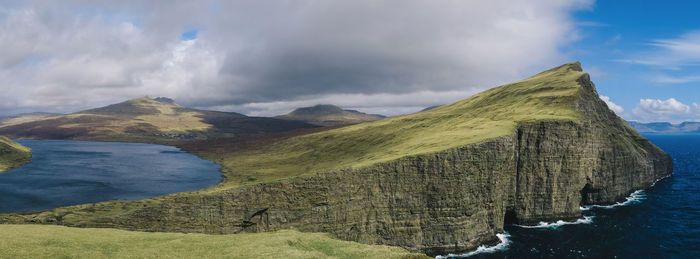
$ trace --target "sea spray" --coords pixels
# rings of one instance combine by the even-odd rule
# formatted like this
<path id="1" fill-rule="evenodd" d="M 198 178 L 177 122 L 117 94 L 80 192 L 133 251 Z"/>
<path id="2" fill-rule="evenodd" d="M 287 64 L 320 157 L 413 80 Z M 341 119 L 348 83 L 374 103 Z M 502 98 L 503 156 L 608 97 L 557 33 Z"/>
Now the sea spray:
<path id="1" fill-rule="evenodd" d="M 461 254 L 457 255 L 453 254 L 449 254 L 445 256 L 436 256 L 435 259 L 458 258 L 464 258 L 479 254 L 488 253 L 493 253 L 507 249 L 511 241 L 509 240 L 510 234 L 505 232 L 501 234 L 497 234 L 497 236 L 500 241 L 499 243 L 493 246 L 489 246 L 483 245 L 480 246 L 475 250 L 465 254 Z"/>
<path id="2" fill-rule="evenodd" d="M 555 222 L 547 223 L 549 222 L 539 222 L 538 225 L 514 225 L 516 226 L 524 228 L 551 228 L 555 229 L 559 227 L 564 225 L 581 224 L 589 224 L 593 222 L 593 220 L 594 216 L 583 216 L 585 217 L 581 219 L 577 219 L 576 221 L 567 221 L 559 220 Z"/>
<path id="3" fill-rule="evenodd" d="M 585 207 L 589 209 L 594 208 L 611 209 L 620 206 L 624 206 L 638 203 L 646 199 L 646 193 L 642 190 L 637 190 L 629 195 L 629 196 L 625 198 L 626 200 L 622 202 L 616 202 L 615 204 L 607 205 L 589 205 Z"/>

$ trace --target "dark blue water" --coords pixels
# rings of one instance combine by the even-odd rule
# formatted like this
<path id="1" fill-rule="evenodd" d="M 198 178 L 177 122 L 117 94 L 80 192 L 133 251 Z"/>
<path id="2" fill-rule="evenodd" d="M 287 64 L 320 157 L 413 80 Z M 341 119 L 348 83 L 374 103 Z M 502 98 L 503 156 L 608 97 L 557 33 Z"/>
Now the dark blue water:
<path id="1" fill-rule="evenodd" d="M 0 174 L 0 213 L 29 211 L 49 209 L 64 206 L 112 200 L 134 200 L 148 198 L 173 193 L 201 189 L 218 183 L 221 179 L 219 166 L 210 161 L 201 159 L 171 146 L 130 143 L 114 143 L 54 140 L 19 140 L 18 142 L 33 149 L 33 155 L 31 163 L 16 169 Z"/>
<path id="2" fill-rule="evenodd" d="M 700 135 L 645 135 L 654 143 L 672 156 L 674 163 L 674 175 L 658 182 L 652 187 L 636 194 L 622 206 L 593 207 L 583 212 L 586 218 L 574 224 L 552 224 L 537 228 L 528 228 L 517 226 L 507 226 L 506 231 L 509 236 L 503 239 L 505 243 L 491 249 L 484 249 L 468 258 L 700 258 Z"/>

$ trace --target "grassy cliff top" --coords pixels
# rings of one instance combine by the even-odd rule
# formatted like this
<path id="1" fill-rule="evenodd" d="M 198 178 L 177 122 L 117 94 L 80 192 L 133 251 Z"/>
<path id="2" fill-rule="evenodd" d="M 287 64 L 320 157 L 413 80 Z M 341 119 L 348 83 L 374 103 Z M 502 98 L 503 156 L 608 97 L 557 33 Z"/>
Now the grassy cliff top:
<path id="1" fill-rule="evenodd" d="M 576 120 L 582 116 L 574 109 L 577 98 L 580 98 L 580 78 L 589 78 L 582 70 L 580 64 L 576 62 L 560 66 L 523 80 L 491 89 L 457 102 L 427 111 L 360 124 L 291 138 L 271 144 L 237 152 L 208 154 L 204 151 L 204 156 L 223 164 L 227 180 L 221 187 L 232 187 L 240 185 L 344 168 L 361 167 L 414 155 L 437 152 L 512 134 L 518 123 L 546 120 Z"/>
<path id="2" fill-rule="evenodd" d="M 31 151 L 30 149 L 15 142 L 14 142 L 6 137 L 0 135 L 0 173 L 17 167 L 26 163 L 28 163 L 31 157 Z"/>
<path id="3" fill-rule="evenodd" d="M 0 225 L 3 237 L 0 241 L 0 257 L 15 258 L 429 258 L 424 255 L 410 253 L 401 248 L 377 245 L 368 245 L 333 239 L 327 234 L 319 233 L 303 233 L 292 230 L 286 230 L 269 233 L 224 235 L 187 234 L 175 233 L 151 233 L 106 229 L 85 229 L 56 226 L 16 225 Z"/>

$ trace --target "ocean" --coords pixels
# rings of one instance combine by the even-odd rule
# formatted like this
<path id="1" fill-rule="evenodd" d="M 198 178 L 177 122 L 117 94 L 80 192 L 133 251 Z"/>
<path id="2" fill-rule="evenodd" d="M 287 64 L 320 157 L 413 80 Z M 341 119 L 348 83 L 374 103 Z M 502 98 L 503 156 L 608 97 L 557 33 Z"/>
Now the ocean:
<path id="1" fill-rule="evenodd" d="M 576 221 L 543 223 L 537 226 L 524 226 L 510 225 L 505 227 L 506 233 L 499 235 L 501 243 L 490 247 L 480 247 L 477 251 L 457 256 L 447 256 L 447 258 L 700 258 L 700 135 L 657 135 L 647 134 L 646 137 L 673 157 L 674 167 L 674 175 L 661 180 L 648 189 L 635 192 L 623 202 L 610 206 L 593 206 L 582 208 L 584 217 Z"/>

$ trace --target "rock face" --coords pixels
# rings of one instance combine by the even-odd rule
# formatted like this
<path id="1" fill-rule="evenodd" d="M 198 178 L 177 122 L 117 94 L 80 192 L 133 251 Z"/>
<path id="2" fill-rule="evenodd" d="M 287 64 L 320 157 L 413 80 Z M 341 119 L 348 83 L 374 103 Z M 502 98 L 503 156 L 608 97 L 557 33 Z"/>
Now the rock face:
<path id="1" fill-rule="evenodd" d="M 361 168 L 340 170 L 204 194 L 184 194 L 163 197 L 149 202 L 100 205 L 84 205 L 27 215 L 0 215 L 0 222 L 44 223 L 91 227 L 112 227 L 148 231 L 223 233 L 260 232 L 291 228 L 312 232 L 328 232 L 339 238 L 365 243 L 394 245 L 431 254 L 441 254 L 471 250 L 482 244 L 494 242 L 506 223 L 531 224 L 539 222 L 582 217 L 578 206 L 588 204 L 608 204 L 619 201 L 634 191 L 650 186 L 655 180 L 673 173 L 671 160 L 668 155 L 635 132 L 600 100 L 591 81 L 585 74 L 577 80 L 580 85 L 573 108 L 583 115 L 577 120 L 544 120 L 519 123 L 510 135 L 433 153 L 410 156 Z M 104 213 L 120 206 L 130 206 L 128 210 L 115 214 Z"/>

